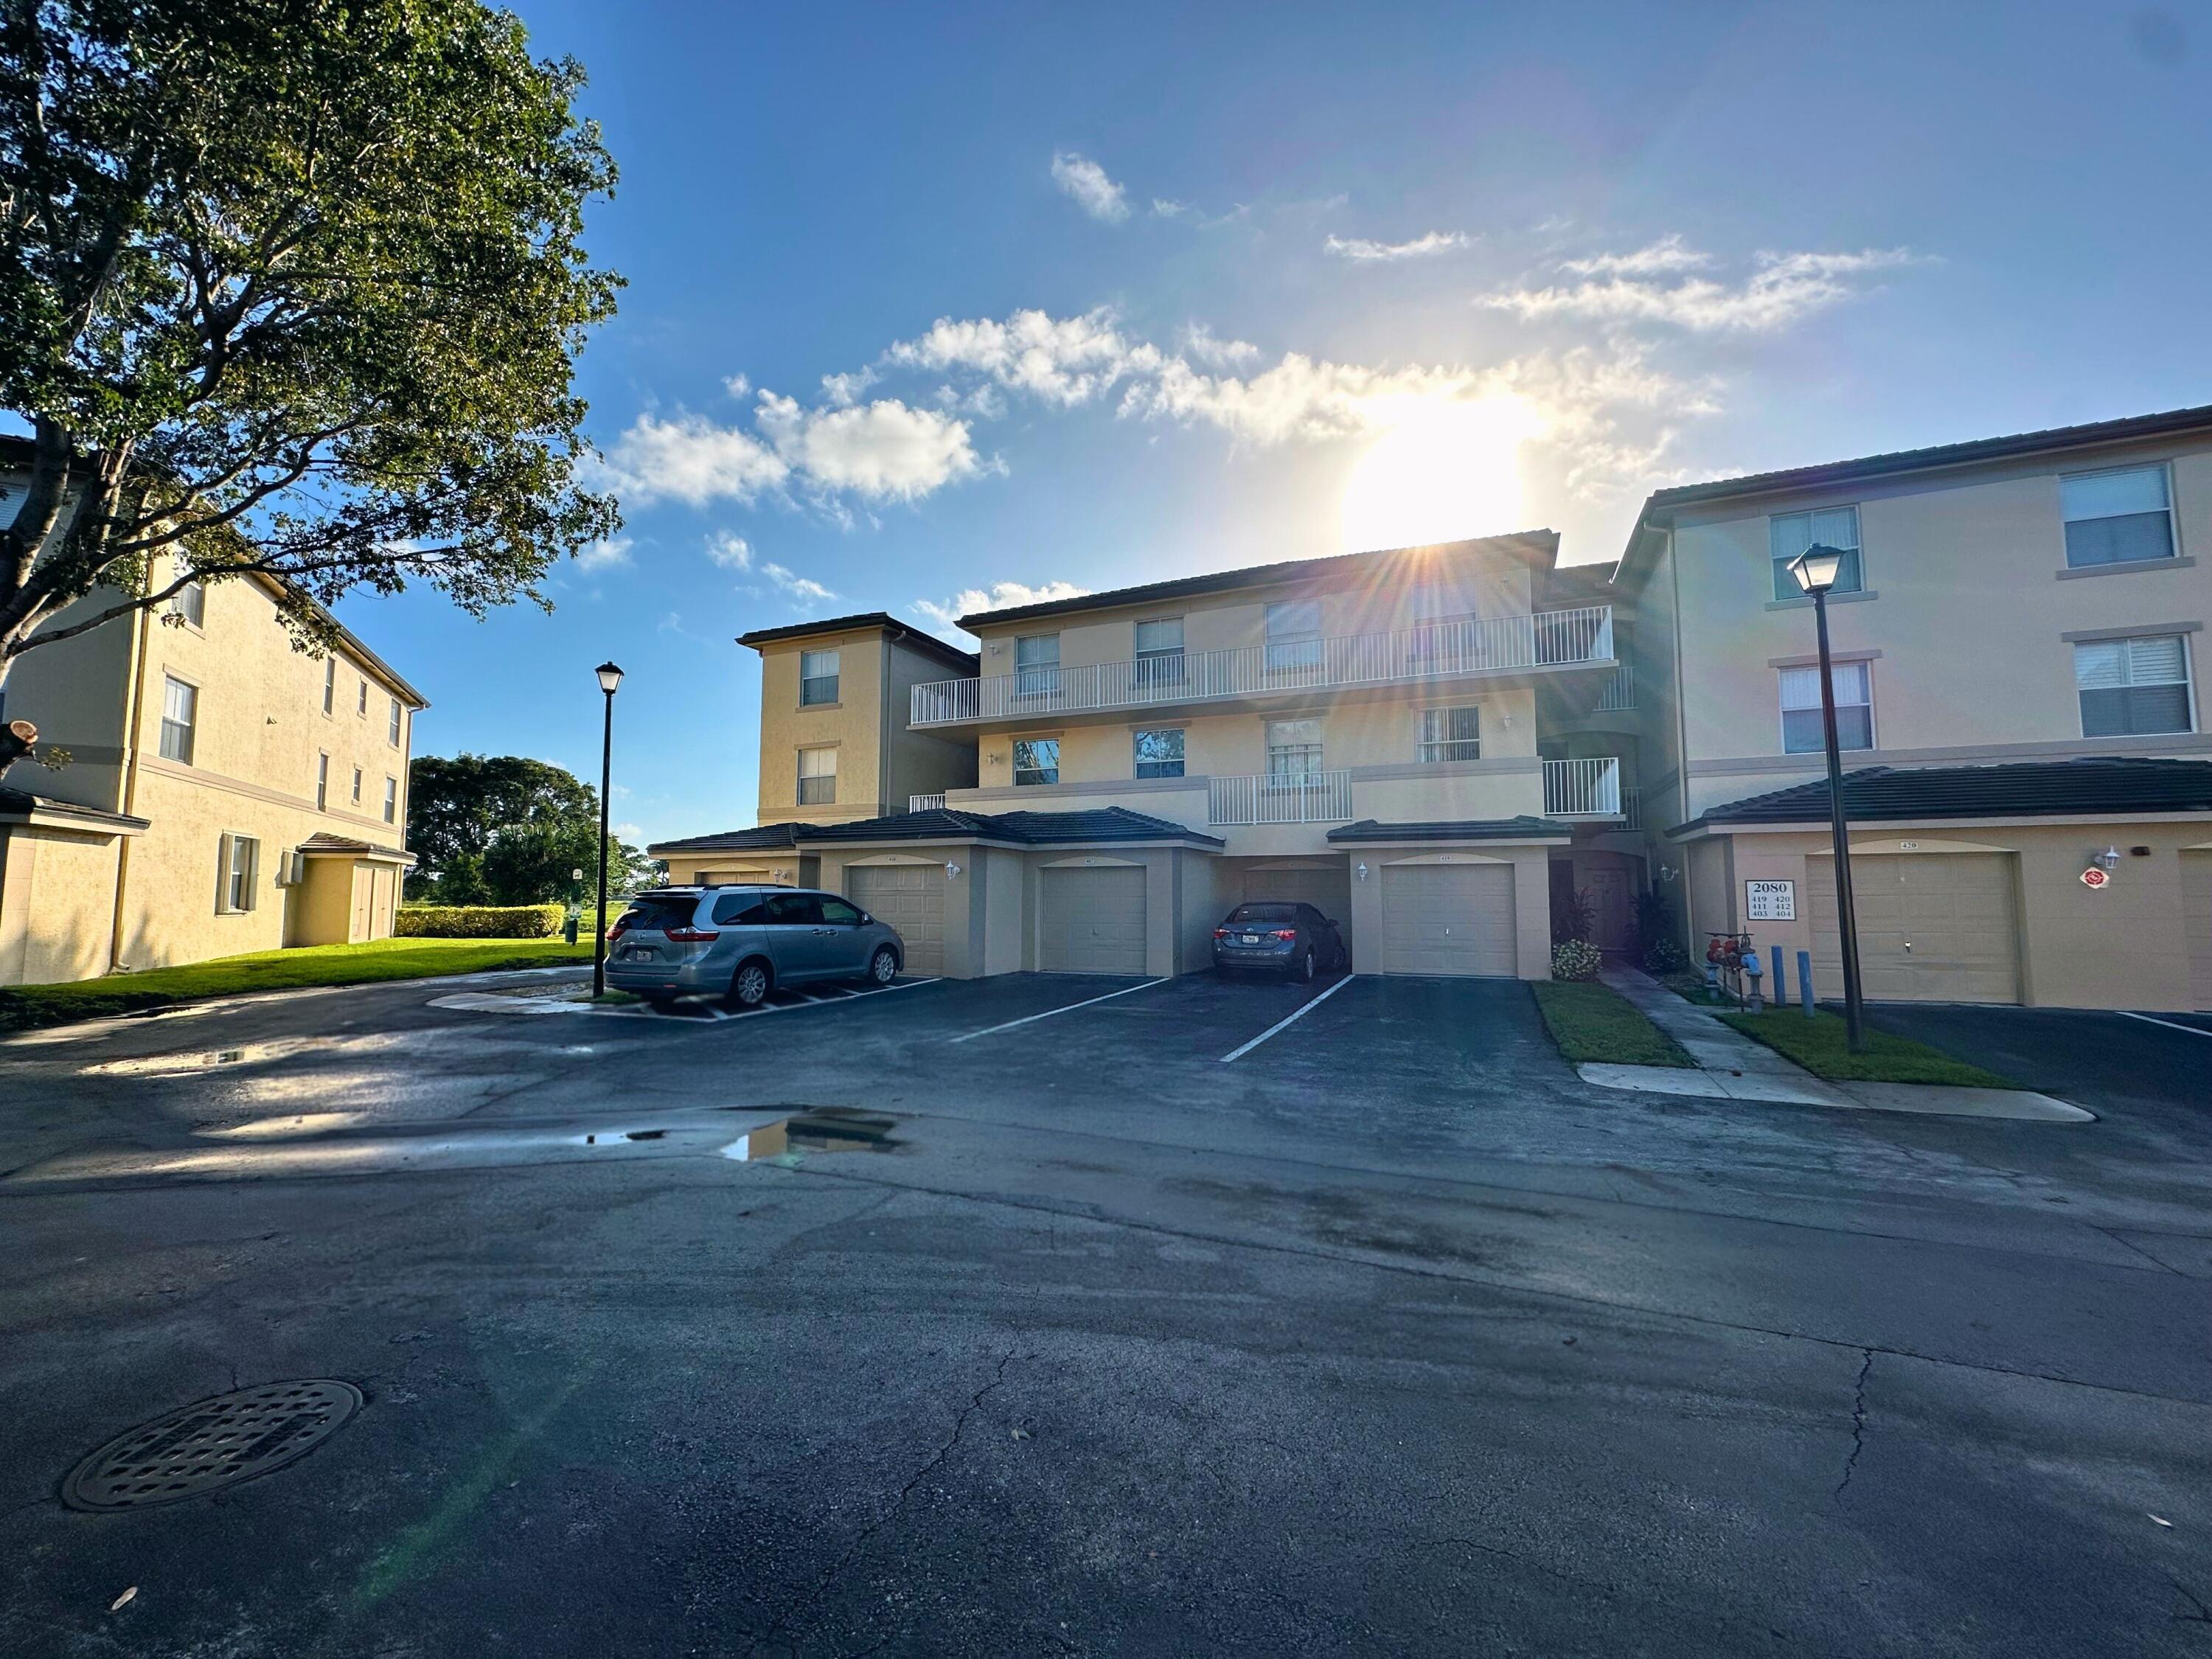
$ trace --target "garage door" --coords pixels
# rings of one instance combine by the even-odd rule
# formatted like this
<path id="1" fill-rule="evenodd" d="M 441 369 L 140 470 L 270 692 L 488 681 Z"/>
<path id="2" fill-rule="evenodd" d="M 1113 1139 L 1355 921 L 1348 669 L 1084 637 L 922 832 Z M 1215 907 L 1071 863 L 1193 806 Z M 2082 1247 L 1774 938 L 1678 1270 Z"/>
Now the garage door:
<path id="1" fill-rule="evenodd" d="M 1242 897 L 1248 902 L 1267 901 L 1309 903 L 1343 927 L 1349 926 L 1350 914 L 1349 871 L 1340 864 L 1334 868 L 1248 869 L 1243 878 Z"/>
<path id="2" fill-rule="evenodd" d="M 1146 871 L 1139 866 L 1068 866 L 1047 868 L 1042 872 L 1040 967 L 1046 971 L 1142 974 L 1146 969 Z"/>
<path id="3" fill-rule="evenodd" d="M 2019 945 L 2015 918 L 2014 860 L 2010 854 L 1906 854 L 1863 856 L 1851 864 L 1863 994 L 1869 1000 L 2008 1003 L 2019 1001 Z M 1814 957 L 1820 995 L 1840 996 L 1842 981 L 1832 862 L 1824 855 L 1807 861 Z"/>
<path id="4" fill-rule="evenodd" d="M 847 897 L 895 929 L 905 945 L 904 968 L 909 974 L 936 975 L 944 972 L 945 873 L 942 865 L 861 866 L 848 868 Z"/>
<path id="5" fill-rule="evenodd" d="M 1516 970 L 1514 872 L 1510 865 L 1386 866 L 1381 872 L 1383 920 L 1382 971 L 1394 974 L 1513 976 Z"/>
<path id="6" fill-rule="evenodd" d="M 2212 852 L 2184 852 L 2181 856 L 2185 929 L 2187 940 L 2193 1008 L 2212 1012 Z"/>

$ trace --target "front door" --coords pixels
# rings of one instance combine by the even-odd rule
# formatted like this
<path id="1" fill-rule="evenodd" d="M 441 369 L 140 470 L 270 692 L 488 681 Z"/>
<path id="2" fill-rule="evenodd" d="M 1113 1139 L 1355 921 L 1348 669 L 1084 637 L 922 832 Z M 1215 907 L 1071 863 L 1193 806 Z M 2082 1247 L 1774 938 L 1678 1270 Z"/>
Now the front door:
<path id="1" fill-rule="evenodd" d="M 371 921 L 373 914 L 374 872 L 370 866 L 357 864 L 351 872 L 351 915 L 348 938 L 350 942 L 364 941 L 371 938 Z"/>
<path id="2" fill-rule="evenodd" d="M 1594 927 L 1593 942 L 1602 951 L 1619 951 L 1629 948 L 1632 895 L 1628 872 L 1616 866 L 1596 866 L 1586 870 L 1584 885 L 1590 900 Z"/>

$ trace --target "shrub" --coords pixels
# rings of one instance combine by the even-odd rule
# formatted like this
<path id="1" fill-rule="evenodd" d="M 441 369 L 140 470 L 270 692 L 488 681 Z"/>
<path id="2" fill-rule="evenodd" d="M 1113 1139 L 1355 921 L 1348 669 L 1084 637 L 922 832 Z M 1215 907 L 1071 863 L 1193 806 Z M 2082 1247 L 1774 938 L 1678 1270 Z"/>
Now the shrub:
<path id="1" fill-rule="evenodd" d="M 533 939 L 550 938 L 559 932 L 565 917 L 565 908 L 555 903 L 510 907 L 408 905 L 398 909 L 394 933 L 401 937 Z"/>
<path id="2" fill-rule="evenodd" d="M 1670 935 L 1661 935 L 1652 939 L 1642 951 L 1642 966 L 1656 976 L 1683 972 L 1692 965 L 1688 952 L 1678 940 Z"/>
<path id="3" fill-rule="evenodd" d="M 1602 959 L 1600 951 L 1585 939 L 1571 939 L 1555 944 L 1553 954 L 1553 977 L 1557 980 L 1574 981 L 1595 981 L 1598 976 Z"/>
<path id="4" fill-rule="evenodd" d="M 1691 966 L 1689 955 L 1677 936 L 1672 908 L 1667 897 L 1653 887 L 1638 895 L 1636 908 L 1636 926 L 1641 963 L 1648 972 L 1660 975 L 1680 971 Z"/>
<path id="5" fill-rule="evenodd" d="M 1595 930 L 1594 904 L 1587 890 L 1575 890 L 1565 896 L 1555 898 L 1552 908 L 1552 931 L 1554 945 L 1571 940 L 1589 942 Z"/>

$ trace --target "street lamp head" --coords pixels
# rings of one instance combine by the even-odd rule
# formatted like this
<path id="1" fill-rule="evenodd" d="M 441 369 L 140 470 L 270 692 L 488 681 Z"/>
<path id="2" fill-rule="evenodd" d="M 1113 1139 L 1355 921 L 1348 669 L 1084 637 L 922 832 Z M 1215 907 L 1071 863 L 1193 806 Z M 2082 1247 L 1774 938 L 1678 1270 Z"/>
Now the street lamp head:
<path id="1" fill-rule="evenodd" d="M 1845 554 L 1844 550 L 1815 543 L 1786 565 L 1804 592 L 1809 595 L 1824 594 L 1830 591 L 1838 578 Z"/>
<path id="2" fill-rule="evenodd" d="M 596 672 L 601 690 L 611 696 L 616 692 L 623 678 L 623 670 L 611 661 L 599 665 Z"/>

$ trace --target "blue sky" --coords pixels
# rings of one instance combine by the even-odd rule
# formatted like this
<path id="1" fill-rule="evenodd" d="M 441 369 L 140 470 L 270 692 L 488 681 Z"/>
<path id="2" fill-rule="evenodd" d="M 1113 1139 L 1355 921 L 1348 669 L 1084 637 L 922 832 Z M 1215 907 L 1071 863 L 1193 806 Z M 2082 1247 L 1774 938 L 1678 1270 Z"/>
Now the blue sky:
<path id="1" fill-rule="evenodd" d="M 2201 167 L 2212 145 L 2212 12 L 2069 5 L 1851 7 L 610 6 L 523 4 L 538 49 L 580 58 L 623 184 L 589 221 L 594 256 L 629 279 L 619 316 L 587 349 L 580 383 L 627 525 L 618 542 L 556 572 L 550 617 L 524 606 L 475 623 L 426 592 L 345 604 L 341 613 L 427 692 L 416 752 L 522 752 L 597 776 L 599 660 L 619 659 L 615 819 L 649 840 L 750 824 L 756 800 L 757 659 L 732 641 L 745 629 L 878 608 L 939 629 L 981 598 L 1096 588 L 1391 541 L 1553 526 L 1570 562 L 1613 557 L 1646 489 L 1691 479 L 2212 401 L 2212 210 Z"/>

